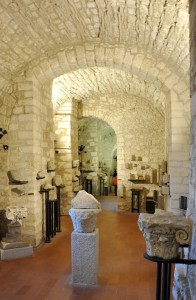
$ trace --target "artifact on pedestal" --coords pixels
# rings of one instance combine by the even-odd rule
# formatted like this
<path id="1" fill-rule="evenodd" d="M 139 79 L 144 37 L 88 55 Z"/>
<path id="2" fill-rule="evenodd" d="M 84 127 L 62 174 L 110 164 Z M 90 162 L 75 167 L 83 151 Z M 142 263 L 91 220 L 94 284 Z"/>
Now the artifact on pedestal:
<path id="1" fill-rule="evenodd" d="M 12 188 L 11 191 L 15 193 L 19 196 L 29 195 L 27 194 L 29 193 L 27 193 L 23 190 L 16 188 Z"/>
<path id="2" fill-rule="evenodd" d="M 165 259 L 169 259 L 176 258 L 178 254 L 179 245 L 189 244 L 191 237 L 191 225 L 189 222 L 189 220 L 182 216 L 177 216 L 170 212 L 167 212 L 163 210 L 157 209 L 159 210 L 155 210 L 155 214 L 153 215 L 145 213 L 142 213 L 139 215 L 138 224 L 139 227 L 142 232 L 146 242 L 146 251 L 149 256 L 153 256 L 158 257 Z"/>
<path id="3" fill-rule="evenodd" d="M 51 160 L 47 162 L 47 171 L 50 172 L 54 171 L 56 168 L 54 160 Z"/>
<path id="4" fill-rule="evenodd" d="M 7 173 L 9 180 L 9 184 L 12 185 L 21 185 L 29 183 L 27 182 L 29 181 L 23 180 L 24 176 L 24 175 L 21 171 L 17 170 L 11 170 L 13 171 L 8 171 Z M 23 178 L 18 178 L 18 177 L 22 177 Z M 17 176 L 17 180 L 16 178 Z"/>
<path id="5" fill-rule="evenodd" d="M 72 207 L 69 212 L 72 219 L 73 225 L 75 230 L 73 231 L 71 236 L 72 256 L 72 275 L 73 283 L 82 284 L 96 284 L 98 275 L 98 257 L 99 231 L 95 227 L 97 216 L 97 214 L 101 211 L 100 204 L 92 195 L 83 190 L 82 190 L 77 193 L 77 195 L 72 201 Z"/>
<path id="6" fill-rule="evenodd" d="M 53 187 L 50 183 L 46 182 L 42 185 L 41 185 L 40 189 L 41 191 L 45 191 L 54 190 L 54 185 Z"/>
<path id="7" fill-rule="evenodd" d="M 46 174 L 45 173 L 44 171 L 38 171 L 36 178 L 37 180 L 44 179 Z"/>
<path id="8" fill-rule="evenodd" d="M 96 229 L 95 228 L 97 217 L 101 210 L 100 203 L 90 194 L 83 190 L 82 190 L 77 193 L 77 194 L 75 198 L 74 197 L 71 203 L 72 207 L 69 211 L 69 214 L 71 217 L 75 231 L 78 232 L 83 232 L 85 233 L 92 232 Z"/>
<path id="9" fill-rule="evenodd" d="M 56 186 L 64 187 L 62 179 L 63 178 L 59 175 L 55 175 L 52 180 L 53 185 Z"/>
<path id="10" fill-rule="evenodd" d="M 73 168 L 75 168 L 79 167 L 80 163 L 79 160 L 74 160 L 72 164 Z"/>
<path id="11" fill-rule="evenodd" d="M 14 224 L 18 222 L 19 222 L 21 226 L 22 222 L 22 218 L 23 219 L 27 217 L 27 208 L 25 207 L 9 206 L 7 207 L 6 208 L 6 215 L 7 219 L 11 220 L 11 224 Z"/>
<path id="12" fill-rule="evenodd" d="M 27 208 L 20 206 L 22 207 L 12 206 L 8 206 L 6 209 L 6 218 L 12 221 L 8 225 L 8 233 L 6 233 L 6 237 L 3 238 L 0 244 L 1 261 L 2 260 L 6 260 L 20 258 L 30 256 L 34 255 L 33 254 L 33 247 L 26 242 L 23 242 L 21 236 L 21 229 L 22 219 L 26 218 L 27 216 Z"/>

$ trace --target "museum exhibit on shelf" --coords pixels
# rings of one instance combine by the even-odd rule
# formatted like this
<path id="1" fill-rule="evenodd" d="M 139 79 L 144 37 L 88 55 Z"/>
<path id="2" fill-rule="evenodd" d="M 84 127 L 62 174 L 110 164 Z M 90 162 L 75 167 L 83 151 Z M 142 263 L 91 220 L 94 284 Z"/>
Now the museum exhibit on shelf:
<path id="1" fill-rule="evenodd" d="M 58 0 L 9 0 L 0 3 L 0 155 L 0 268 L 2 272 L 0 279 L 5 288 L 0 291 L 0 299 L 13 299 L 14 295 L 25 297 L 20 299 L 108 299 L 110 295 L 115 300 L 125 299 L 168 300 L 196 300 L 196 91 L 196 0 L 186 0 L 117 0 L 113 1 L 99 0 L 70 1 Z M 12 278 L 17 272 L 17 282 Z M 31 268 L 32 274 L 25 275 Z"/>

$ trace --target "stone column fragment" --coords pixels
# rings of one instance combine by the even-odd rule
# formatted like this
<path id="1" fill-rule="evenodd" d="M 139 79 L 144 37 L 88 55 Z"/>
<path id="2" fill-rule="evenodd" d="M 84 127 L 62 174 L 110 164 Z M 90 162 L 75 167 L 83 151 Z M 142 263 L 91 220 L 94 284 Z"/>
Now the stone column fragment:
<path id="1" fill-rule="evenodd" d="M 178 254 L 179 245 L 188 244 L 190 243 L 191 235 L 191 225 L 189 222 L 189 220 L 184 217 L 175 215 L 173 213 L 160 210 L 156 210 L 154 215 L 149 214 L 145 213 L 141 213 L 139 217 L 138 222 L 139 227 L 142 232 L 146 242 L 146 250 L 148 255 L 157 257 L 165 259 L 169 259 L 176 258 Z"/>

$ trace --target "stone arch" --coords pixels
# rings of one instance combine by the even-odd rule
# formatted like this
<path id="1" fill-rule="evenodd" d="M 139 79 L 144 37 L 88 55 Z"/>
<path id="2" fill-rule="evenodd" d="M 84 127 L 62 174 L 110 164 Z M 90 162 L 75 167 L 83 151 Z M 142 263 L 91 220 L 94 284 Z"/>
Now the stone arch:
<path id="1" fill-rule="evenodd" d="M 181 80 L 177 74 L 177 71 L 170 69 L 164 62 L 158 61 L 150 55 L 142 51 L 136 52 L 135 48 L 127 48 L 123 45 L 117 47 L 104 44 L 96 45 L 85 44 L 67 48 L 44 60 L 37 61 L 37 65 L 32 62 L 21 76 L 16 77 L 14 81 L 16 92 L 14 97 L 20 100 L 25 106 L 24 115 L 30 114 L 28 103 L 31 103 L 32 114 L 31 115 L 34 126 L 31 133 L 32 140 L 28 142 L 32 145 L 36 144 L 37 149 L 31 149 L 31 154 L 36 162 L 35 156 L 39 153 L 42 153 L 41 137 L 37 146 L 36 133 L 39 137 L 39 129 L 36 123 L 36 118 L 41 119 L 41 111 L 38 102 L 42 101 L 42 108 L 47 117 L 46 128 L 52 127 L 48 118 L 52 117 L 51 96 L 51 83 L 53 79 L 65 73 L 72 72 L 79 69 L 84 68 L 108 67 L 113 69 L 125 71 L 150 84 L 158 90 L 162 90 L 167 99 L 166 108 L 168 119 L 174 118 L 168 124 L 168 137 L 172 143 L 172 146 L 175 150 L 175 136 L 173 139 L 171 129 L 178 127 L 177 123 L 178 119 L 175 115 L 174 105 L 178 105 L 179 114 L 183 115 L 181 121 L 183 121 L 183 130 L 187 132 L 188 128 L 184 120 L 188 113 L 184 117 L 184 108 L 188 101 L 188 84 L 186 80 Z M 178 146 L 176 151 L 181 152 L 179 158 L 186 152 L 187 154 L 187 149 L 182 152 L 182 148 L 184 143 L 182 140 Z M 122 153 L 118 157 L 124 157 L 123 149 L 123 141 L 119 140 L 119 148 Z M 52 137 L 49 143 L 49 154 L 53 151 Z M 175 165 L 175 152 L 170 161 Z M 174 177 L 178 172 L 175 166 L 171 168 L 175 168 Z M 179 194 L 175 193 L 175 204 L 177 199 Z M 37 189 L 37 183 L 35 183 L 34 189 Z M 37 170 L 34 170 L 33 178 L 34 177 Z M 39 114 L 35 117 L 35 111 Z M 183 182 L 183 176 L 179 179 Z M 46 161 L 46 157 L 44 157 L 44 164 Z M 180 139 L 183 139 L 183 133 Z M 47 114 L 47 106 L 49 110 Z M 12 123 L 9 124 L 13 128 Z M 176 205 L 172 208 L 176 209 Z M 35 165 L 36 169 L 39 167 Z"/>
<path id="2" fill-rule="evenodd" d="M 154 105 L 160 112 L 163 116 L 165 110 L 166 94 L 152 84 L 150 84 L 145 80 L 141 80 L 136 76 L 130 74 L 121 70 L 108 67 L 100 68 L 96 67 L 94 68 L 80 69 L 71 73 L 65 74 L 57 78 L 53 82 L 53 99 L 54 109 L 57 110 L 63 103 L 66 99 L 70 99 L 73 97 L 77 99 L 82 101 L 86 101 L 85 99 L 93 97 L 97 95 L 103 96 L 108 93 L 109 94 L 124 93 L 136 95 L 146 99 Z M 69 88 L 70 84 L 73 85 Z"/>
<path id="3" fill-rule="evenodd" d="M 111 178 L 113 170 L 113 154 L 114 148 L 117 149 L 118 138 L 117 134 L 115 130 L 107 120 L 106 116 L 97 115 L 93 113 L 83 114 L 81 118 L 77 121 L 80 129 L 79 136 L 79 143 L 85 145 L 86 152 L 83 156 L 83 160 L 85 164 L 85 168 L 90 166 L 88 163 L 92 164 L 93 168 L 97 173 L 98 176 L 103 173 L 107 173 L 109 181 L 108 184 L 108 188 L 112 187 L 111 186 Z M 98 182 L 98 178 L 93 174 L 93 193 L 99 193 L 100 184 Z M 96 180 L 97 186 L 95 183 Z M 86 161 L 89 160 L 89 162 Z"/>
<path id="4" fill-rule="evenodd" d="M 125 169 L 124 160 L 124 146 L 123 148 L 124 142 L 122 128 L 116 125 L 116 123 L 112 115 L 108 116 L 109 115 L 103 115 L 97 110 L 93 111 L 89 111 L 87 108 L 83 115 L 83 117 L 92 117 L 103 121 L 110 125 L 112 127 L 116 134 L 117 140 L 117 149 L 118 163 L 117 167 L 118 171 L 119 189 L 119 195 L 122 195 L 122 187 L 124 176 L 124 167 Z"/>
<path id="5" fill-rule="evenodd" d="M 135 48 L 128 48 L 124 45 L 118 46 L 110 46 L 106 44 L 94 45 L 84 44 L 86 45 L 80 45 L 67 48 L 44 60 L 39 61 L 39 65 L 30 64 L 26 74 L 27 76 L 31 74 L 44 84 L 65 73 L 72 72 L 78 69 L 82 69 L 90 67 L 111 67 L 123 70 L 136 75 L 144 80 L 151 82 L 156 86 L 166 92 L 170 91 L 172 87 L 177 92 L 179 92 L 179 87 L 181 87 L 180 93 L 188 88 L 188 79 L 186 76 L 181 80 L 176 70 L 172 70 L 167 64 L 154 58 L 151 54 L 143 52 L 141 49 L 137 52 Z"/>
<path id="6" fill-rule="evenodd" d="M 114 69 L 125 70 L 147 82 L 155 86 L 158 90 L 162 90 L 166 96 L 166 119 L 170 120 L 171 116 L 175 118 L 175 113 L 174 108 L 176 104 L 181 112 L 183 124 L 185 124 L 184 120 L 189 118 L 189 112 L 184 109 L 189 100 L 188 83 L 186 76 L 182 79 L 178 76 L 177 70 L 173 70 L 169 68 L 166 63 L 156 60 L 153 56 L 148 54 L 141 50 L 136 51 L 136 49 L 131 47 L 127 48 L 123 45 L 119 46 L 112 46 L 105 44 L 90 44 L 92 45 L 86 44 L 67 48 L 55 54 L 47 59 L 39 61 L 39 65 L 29 65 L 29 68 L 26 73 L 26 76 L 31 80 L 37 79 L 42 85 L 47 84 L 60 75 L 68 72 L 72 72 L 80 68 L 93 67 L 112 67 Z M 172 139 L 171 128 L 172 130 L 174 122 L 167 121 L 167 138 L 170 143 L 175 143 L 175 139 Z M 185 126 L 183 130 L 187 132 L 189 131 L 188 126 Z M 183 147 L 183 142 L 180 142 L 181 144 L 178 150 Z M 174 158 L 175 154 L 170 158 L 171 162 Z M 169 149 L 167 149 L 165 154 L 169 153 Z M 175 163 L 172 162 L 171 169 Z M 173 148 L 178 148 L 175 144 Z M 174 170 L 174 177 L 176 173 Z M 175 126 L 179 126 L 176 123 Z"/>

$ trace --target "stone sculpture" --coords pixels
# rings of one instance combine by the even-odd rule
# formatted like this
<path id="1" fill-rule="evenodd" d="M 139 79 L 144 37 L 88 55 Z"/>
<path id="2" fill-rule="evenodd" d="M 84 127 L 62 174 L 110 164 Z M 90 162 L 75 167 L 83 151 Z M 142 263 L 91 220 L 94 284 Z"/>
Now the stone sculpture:
<path id="1" fill-rule="evenodd" d="M 75 168 L 79 167 L 79 163 L 80 165 L 79 160 L 74 160 L 73 163 L 73 168 Z"/>
<path id="2" fill-rule="evenodd" d="M 71 204 L 71 209 L 69 210 L 69 214 L 71 217 L 75 231 L 81 233 L 86 233 L 93 232 L 95 229 L 96 222 L 97 218 L 97 216 L 101 211 L 101 207 L 99 202 L 90 194 L 83 190 L 82 190 L 77 193 L 76 197 L 73 198 Z"/>
<path id="3" fill-rule="evenodd" d="M 11 170 L 13 171 L 8 171 L 7 173 L 9 180 L 9 184 L 12 185 L 20 185 L 27 184 L 28 182 L 28 181 L 21 179 L 23 178 L 17 178 L 20 177 L 24 177 L 24 174 L 19 171 Z"/>
<path id="4" fill-rule="evenodd" d="M 140 213 L 138 221 L 138 225 L 144 236 L 146 243 L 146 251 L 149 256 L 154 256 L 159 257 L 165 259 L 169 259 L 176 258 L 178 254 L 179 245 L 188 244 L 190 243 L 191 235 L 191 225 L 189 222 L 189 220 L 184 217 L 175 215 L 170 212 L 163 211 L 159 209 L 160 210 L 155 210 L 155 214 L 153 215 L 145 213 Z"/>
<path id="5" fill-rule="evenodd" d="M 54 185 L 53 187 L 50 183 L 47 182 L 42 185 L 41 186 L 41 190 L 45 190 L 43 191 L 48 190 L 53 190 L 54 189 Z"/>
<path id="6" fill-rule="evenodd" d="M 21 228 L 22 220 L 27 217 L 27 208 L 22 206 L 21 207 L 13 206 L 9 206 L 7 207 L 6 208 L 6 218 L 12 221 L 8 225 L 8 232 L 6 233 L 6 237 L 3 237 L 1 242 L 0 244 L 0 248 L 1 260 L 7 260 L 26 257 L 34 255 L 33 254 L 33 250 L 32 246 L 28 243 L 22 241 L 21 232 Z"/>
<path id="7" fill-rule="evenodd" d="M 44 171 L 38 171 L 36 178 L 37 180 L 44 179 L 46 174 L 45 173 Z"/>
<path id="8" fill-rule="evenodd" d="M 81 174 L 80 170 L 76 170 L 75 175 L 79 177 Z"/>
<path id="9" fill-rule="evenodd" d="M 20 222 L 18 223 L 22 224 L 22 219 L 26 218 L 27 216 L 27 208 L 25 207 L 9 206 L 7 207 L 6 208 L 6 218 L 10 220 L 11 220 L 11 224 L 13 224 L 17 222 Z"/>
<path id="10" fill-rule="evenodd" d="M 26 207 L 8 206 L 5 210 L 6 218 L 9 220 L 11 220 L 10 224 L 8 224 L 8 232 L 4 238 L 2 239 L 1 246 L 3 249 L 7 249 L 5 247 L 13 248 L 12 247 L 14 242 L 15 243 L 21 242 L 21 229 L 22 219 L 26 218 L 27 216 L 27 209 Z M 19 243 L 20 247 L 21 245 L 21 243 Z M 17 244 L 14 244 L 14 248 L 15 246 Z M 18 243 L 17 246 L 18 247 Z"/>
<path id="11" fill-rule="evenodd" d="M 29 195 L 27 194 L 29 193 L 27 193 L 23 190 L 21 190 L 17 188 L 12 188 L 11 191 L 15 193 L 19 196 Z"/>
<path id="12" fill-rule="evenodd" d="M 62 177 L 59 175 L 55 175 L 52 180 L 53 185 L 62 187 L 63 185 Z"/>
<path id="13" fill-rule="evenodd" d="M 81 191 L 82 189 L 82 185 L 78 185 L 76 186 L 75 186 L 73 190 L 75 193 Z"/>
<path id="14" fill-rule="evenodd" d="M 52 201 L 57 200 L 57 195 L 56 190 L 50 190 L 49 195 L 49 200 L 54 200 Z"/>
<path id="15" fill-rule="evenodd" d="M 56 167 L 55 164 L 54 160 L 51 160 L 47 162 L 47 171 L 49 172 L 54 171 Z"/>

